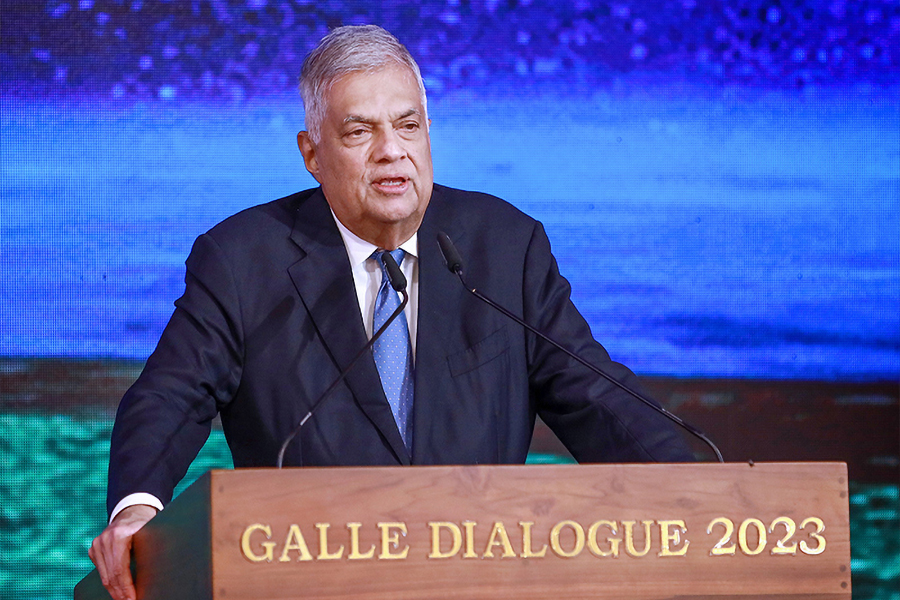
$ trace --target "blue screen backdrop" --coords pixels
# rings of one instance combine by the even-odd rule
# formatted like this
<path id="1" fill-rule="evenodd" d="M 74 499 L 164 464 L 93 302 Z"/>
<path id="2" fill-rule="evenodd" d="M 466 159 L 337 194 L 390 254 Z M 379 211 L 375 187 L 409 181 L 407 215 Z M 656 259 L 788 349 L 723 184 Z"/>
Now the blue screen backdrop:
<path id="1" fill-rule="evenodd" d="M 437 182 L 501 195 L 546 223 L 564 274 L 572 281 L 576 302 L 613 356 L 643 374 L 837 380 L 896 379 L 900 374 L 900 206 L 897 80 L 900 9 L 895 2 L 703 3 L 384 2 L 81 2 L 6 3 L 3 22 L 2 205 L 3 356 L 147 357 L 182 289 L 183 261 L 194 237 L 230 213 L 315 184 L 305 172 L 293 139 L 302 126 L 302 107 L 293 88 L 303 55 L 335 23 L 378 22 L 390 28 L 418 55 L 429 91 Z"/>

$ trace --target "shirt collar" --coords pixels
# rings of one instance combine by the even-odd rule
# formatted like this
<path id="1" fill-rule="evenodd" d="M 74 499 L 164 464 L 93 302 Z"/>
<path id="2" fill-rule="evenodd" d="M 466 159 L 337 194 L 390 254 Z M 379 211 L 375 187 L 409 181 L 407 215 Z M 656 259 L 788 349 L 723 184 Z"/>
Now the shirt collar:
<path id="1" fill-rule="evenodd" d="M 332 210 L 332 215 L 341 235 L 352 266 L 363 263 L 379 248 L 373 244 L 360 238 L 348 229 L 336 216 Z M 417 258 L 418 250 L 418 234 L 416 231 L 411 238 L 399 246 L 408 254 Z"/>

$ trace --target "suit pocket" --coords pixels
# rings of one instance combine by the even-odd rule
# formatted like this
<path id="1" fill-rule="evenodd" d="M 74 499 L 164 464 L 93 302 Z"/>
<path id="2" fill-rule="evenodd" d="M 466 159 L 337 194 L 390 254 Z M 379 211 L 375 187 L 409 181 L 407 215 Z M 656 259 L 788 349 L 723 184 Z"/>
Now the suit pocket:
<path id="1" fill-rule="evenodd" d="M 451 375 L 455 377 L 471 371 L 487 363 L 505 353 L 509 347 L 509 341 L 506 328 L 502 327 L 489 335 L 465 351 L 448 356 L 448 361 Z"/>

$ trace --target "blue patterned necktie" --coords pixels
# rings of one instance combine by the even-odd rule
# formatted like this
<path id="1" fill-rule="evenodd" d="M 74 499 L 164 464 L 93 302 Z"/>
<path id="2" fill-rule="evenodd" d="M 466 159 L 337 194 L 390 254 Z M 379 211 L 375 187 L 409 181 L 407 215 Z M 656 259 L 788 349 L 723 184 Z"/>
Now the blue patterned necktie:
<path id="1" fill-rule="evenodd" d="M 412 447 L 413 368 L 412 353 L 408 326 L 405 314 L 400 314 L 374 344 L 373 351 L 383 388 L 404 443 L 410 452 Z M 377 331 L 400 305 L 400 299 L 397 292 L 392 288 L 383 259 L 384 251 L 377 251 L 372 255 L 382 270 L 382 282 L 375 302 L 373 326 L 373 332 Z M 405 252 L 398 248 L 390 253 L 399 266 L 402 262 Z"/>

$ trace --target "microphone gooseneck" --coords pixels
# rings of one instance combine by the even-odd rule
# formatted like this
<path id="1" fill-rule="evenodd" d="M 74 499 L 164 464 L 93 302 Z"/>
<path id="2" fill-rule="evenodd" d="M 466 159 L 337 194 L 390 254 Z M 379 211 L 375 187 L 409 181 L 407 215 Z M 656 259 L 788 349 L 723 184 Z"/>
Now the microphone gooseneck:
<path id="1" fill-rule="evenodd" d="M 295 428 L 285 440 L 281 446 L 277 457 L 276 468 L 281 469 L 286 449 L 305 424 L 330 395 L 333 390 L 343 381 L 356 363 L 403 311 L 409 299 L 406 289 L 407 281 L 400 268 L 389 252 L 384 252 L 383 259 L 388 275 L 389 281 L 393 289 L 402 295 L 402 301 L 387 320 L 372 336 L 347 366 L 324 392 L 320 396 Z"/>
<path id="2" fill-rule="evenodd" d="M 527 323 L 522 319 L 483 294 L 475 288 L 467 284 L 463 276 L 462 260 L 452 241 L 446 233 L 440 231 L 436 237 L 449 272 L 456 274 L 465 289 L 479 299 L 500 312 L 526 329 L 552 345 L 596 374 L 602 377 L 678 425 L 705 443 L 712 449 L 720 463 L 725 463 L 722 454 L 713 442 L 704 434 L 675 415 L 635 390 L 624 384 L 595 365 L 587 361 L 537 329 Z"/>

